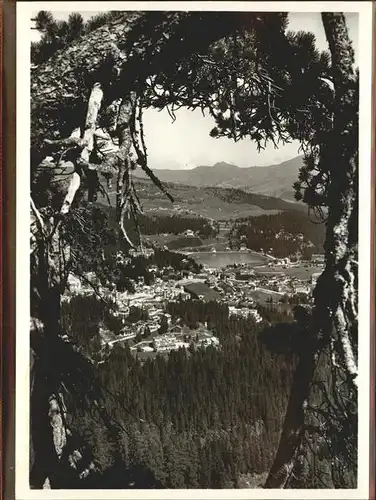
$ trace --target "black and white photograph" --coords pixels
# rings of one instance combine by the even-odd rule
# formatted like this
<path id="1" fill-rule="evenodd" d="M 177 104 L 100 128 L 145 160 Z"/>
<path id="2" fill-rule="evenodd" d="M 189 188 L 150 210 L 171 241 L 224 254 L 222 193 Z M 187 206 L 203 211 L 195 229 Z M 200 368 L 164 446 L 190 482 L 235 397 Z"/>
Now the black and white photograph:
<path id="1" fill-rule="evenodd" d="M 42 490 L 67 490 L 76 498 L 116 498 L 144 498 L 134 490 L 155 490 L 160 498 L 205 498 L 237 498 L 281 498 L 277 490 L 288 490 L 289 498 L 364 498 L 369 489 L 369 369 L 370 117 L 371 28 L 371 2 L 299 3 L 241 2 L 185 2 L 119 2 L 23 2 L 18 6 L 17 103 L 17 216 L 19 224 L 17 286 L 17 402 L 16 451 L 24 498 L 44 498 Z M 191 491 L 191 496 L 176 496 L 175 490 Z"/>

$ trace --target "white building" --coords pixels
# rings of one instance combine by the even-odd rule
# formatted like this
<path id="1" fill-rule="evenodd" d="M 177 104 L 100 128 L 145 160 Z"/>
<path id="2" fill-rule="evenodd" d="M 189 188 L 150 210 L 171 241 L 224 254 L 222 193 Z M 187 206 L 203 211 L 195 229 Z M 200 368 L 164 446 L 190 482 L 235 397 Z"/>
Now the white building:
<path id="1" fill-rule="evenodd" d="M 147 345 L 144 345 L 140 347 L 140 350 L 143 352 L 153 352 L 154 350 L 153 348 Z"/>
<path id="2" fill-rule="evenodd" d="M 206 347 L 210 345 L 215 346 L 219 346 L 220 344 L 219 340 L 217 337 L 214 336 L 210 337 L 209 337 L 202 339 L 201 338 L 200 345 Z"/>
<path id="3" fill-rule="evenodd" d="M 74 292 L 78 292 L 82 287 L 81 280 L 77 277 L 71 274 L 68 277 L 68 283 L 70 291 Z"/>
<path id="4" fill-rule="evenodd" d="M 317 281 L 319 277 L 322 274 L 320 273 L 313 273 L 311 277 L 311 284 L 313 287 L 316 286 Z"/>
<path id="5" fill-rule="evenodd" d="M 172 321 L 172 317 L 171 314 L 167 313 L 164 313 L 163 316 L 164 316 L 166 320 L 168 325 L 170 326 Z"/>
<path id="6" fill-rule="evenodd" d="M 311 261 L 312 262 L 322 264 L 326 263 L 325 262 L 325 255 L 323 254 L 312 254 Z"/>
<path id="7" fill-rule="evenodd" d="M 233 315 L 242 317 L 246 319 L 251 317 L 253 319 L 258 323 L 262 321 L 262 317 L 258 313 L 257 309 L 242 308 L 238 308 L 230 305 L 229 310 L 229 316 Z"/>
<path id="8" fill-rule="evenodd" d="M 258 323 L 262 321 L 262 318 L 258 312 L 257 309 L 250 309 L 249 312 L 250 313 L 249 315 Z"/>
<path id="9" fill-rule="evenodd" d="M 143 255 L 146 257 L 150 257 L 154 255 L 154 249 L 150 248 L 145 248 L 143 251 Z"/>
<path id="10" fill-rule="evenodd" d="M 188 348 L 189 344 L 180 340 L 177 340 L 176 336 L 172 335 L 164 334 L 156 337 L 153 341 L 154 350 L 160 352 L 175 350 L 182 348 Z"/>
<path id="11" fill-rule="evenodd" d="M 153 343 L 155 350 L 160 351 L 164 351 L 173 349 L 175 347 L 177 340 L 175 336 L 176 335 L 168 335 L 164 334 L 166 335 L 161 335 L 155 338 L 154 337 Z"/>

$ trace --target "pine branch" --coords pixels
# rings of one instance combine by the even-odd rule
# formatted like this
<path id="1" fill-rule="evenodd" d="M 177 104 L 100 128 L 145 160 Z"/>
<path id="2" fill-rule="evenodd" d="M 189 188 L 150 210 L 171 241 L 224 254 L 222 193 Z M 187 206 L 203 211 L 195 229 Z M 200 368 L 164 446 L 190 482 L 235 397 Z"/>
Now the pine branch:
<path id="1" fill-rule="evenodd" d="M 83 142 L 85 141 L 79 137 L 70 137 L 62 139 L 52 140 L 46 138 L 44 139 L 44 143 L 48 145 L 52 145 L 57 147 L 66 146 L 77 146 L 83 148 L 85 147 L 87 143 Z"/>
<path id="2" fill-rule="evenodd" d="M 174 203 L 174 199 L 170 194 L 165 188 L 162 183 L 154 173 L 148 166 L 143 163 L 142 159 L 141 158 L 141 163 L 140 165 L 142 169 L 154 183 L 167 197 L 172 203 Z"/>

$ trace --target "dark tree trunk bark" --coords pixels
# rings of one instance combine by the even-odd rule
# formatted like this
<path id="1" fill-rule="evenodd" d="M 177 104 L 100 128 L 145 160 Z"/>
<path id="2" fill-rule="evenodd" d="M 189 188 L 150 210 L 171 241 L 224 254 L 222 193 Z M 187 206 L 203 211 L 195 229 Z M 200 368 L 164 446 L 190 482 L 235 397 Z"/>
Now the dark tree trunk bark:
<path id="1" fill-rule="evenodd" d="M 37 271 L 32 283 L 37 300 L 35 313 L 40 327 L 31 329 L 30 338 L 33 360 L 32 384 L 30 396 L 30 404 L 31 434 L 33 454 L 30 470 L 30 485 L 34 488 L 41 488 L 48 483 L 48 487 L 59 487 L 62 463 L 63 452 L 67 443 L 67 430 L 65 420 L 65 407 L 61 389 L 59 366 L 58 338 L 61 332 L 60 316 L 61 296 L 65 289 L 70 269 L 69 246 L 62 241 L 61 234 L 60 217 L 69 212 L 80 184 L 80 174 L 74 172 L 59 214 L 44 222 L 40 218 L 39 223 L 45 231 L 36 236 L 37 255 L 36 260 Z M 103 93 L 99 84 L 93 86 L 89 100 L 80 156 L 80 161 L 88 163 L 93 146 L 93 138 L 97 120 L 98 111 L 101 105 Z"/>
<path id="2" fill-rule="evenodd" d="M 318 282 L 315 292 L 315 305 L 312 318 L 312 333 L 315 338 L 301 355 L 295 374 L 278 450 L 264 488 L 285 488 L 293 469 L 296 456 L 302 443 L 305 419 L 305 404 L 309 394 L 320 350 L 332 340 L 333 328 L 340 347 L 337 354 L 349 376 L 349 384 L 356 385 L 357 369 L 354 344 L 350 334 L 357 319 L 356 273 L 354 271 L 354 263 L 358 238 L 356 221 L 358 212 L 357 199 L 358 114 L 357 85 L 356 75 L 353 68 L 354 55 L 348 35 L 344 14 L 323 13 L 322 18 L 332 58 L 332 76 L 335 89 L 335 107 L 333 127 L 328 141 L 329 149 L 325 151 L 325 159 L 329 162 L 330 182 L 328 189 L 329 206 L 324 249 L 326 262 L 325 269 Z"/>
<path id="3" fill-rule="evenodd" d="M 329 156 L 331 181 L 327 192 L 331 206 L 328 216 L 325 248 L 328 274 L 328 299 L 340 348 L 339 357 L 353 384 L 357 387 L 357 359 L 351 335 L 352 326 L 357 320 L 356 278 L 354 274 L 354 264 L 358 241 L 357 224 L 353 225 L 358 217 L 358 84 L 354 67 L 354 53 L 348 34 L 344 15 L 340 13 L 323 13 L 322 18 L 332 57 L 332 76 L 335 88 L 335 114 Z"/>
<path id="4" fill-rule="evenodd" d="M 294 469 L 296 456 L 301 442 L 305 416 L 305 405 L 309 397 L 311 384 L 317 363 L 318 354 L 315 348 L 308 343 L 305 352 L 300 355 L 299 361 L 296 370 L 287 409 L 279 445 L 272 467 L 265 483 L 264 488 L 284 488 Z"/>

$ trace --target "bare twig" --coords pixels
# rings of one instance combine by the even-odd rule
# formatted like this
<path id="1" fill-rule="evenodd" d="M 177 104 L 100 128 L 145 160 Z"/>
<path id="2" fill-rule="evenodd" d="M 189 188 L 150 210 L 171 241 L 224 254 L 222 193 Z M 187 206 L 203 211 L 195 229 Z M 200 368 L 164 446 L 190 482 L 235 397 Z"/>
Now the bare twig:
<path id="1" fill-rule="evenodd" d="M 40 229 L 42 233 L 43 234 L 45 230 L 45 226 L 41 215 L 39 211 L 36 207 L 32 197 L 30 195 L 30 204 L 33 212 L 37 220 L 40 227 Z"/>
<path id="2" fill-rule="evenodd" d="M 61 214 L 63 215 L 69 212 L 70 208 L 81 183 L 81 176 L 76 172 L 75 171 L 72 175 L 70 184 L 66 195 L 61 208 L 60 213 Z"/>

